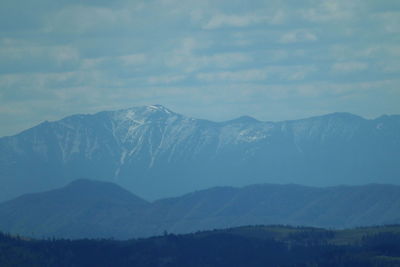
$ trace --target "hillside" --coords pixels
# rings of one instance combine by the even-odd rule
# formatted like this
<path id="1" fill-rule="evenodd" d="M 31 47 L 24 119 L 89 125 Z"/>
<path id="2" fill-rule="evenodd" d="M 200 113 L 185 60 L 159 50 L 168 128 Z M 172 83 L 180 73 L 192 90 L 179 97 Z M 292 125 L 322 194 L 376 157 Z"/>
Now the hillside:
<path id="1" fill-rule="evenodd" d="M 126 239 L 134 237 L 145 237 L 162 234 L 166 231 L 172 233 L 187 233 L 203 230 L 249 225 L 270 224 L 303 225 L 319 227 L 342 228 L 400 223 L 400 186 L 383 185 L 345 186 L 321 188 L 293 185 L 274 185 L 270 184 L 246 186 L 242 188 L 218 187 L 186 194 L 180 197 L 163 199 L 149 203 L 135 196 L 121 187 L 111 183 L 86 180 L 78 180 L 63 188 L 42 193 L 28 194 L 7 202 L 0 204 L 0 231 L 36 237 L 97 238 L 111 238 Z"/>
<path id="2" fill-rule="evenodd" d="M 297 228 L 281 226 L 254 226 L 202 232 L 185 235 L 178 235 L 166 234 L 162 236 L 145 239 L 124 241 L 104 240 L 37 240 L 27 239 L 0 234 L 0 266 L 7 266 L 154 266 L 183 266 L 187 267 L 196 266 L 245 266 L 249 267 L 262 266 L 319 266 L 323 267 L 338 266 L 367 267 L 371 266 L 390 267 L 400 266 L 400 226 L 394 226 L 354 229 L 335 231 L 316 228 Z"/>
<path id="3" fill-rule="evenodd" d="M 0 204 L 0 228 L 5 231 L 9 231 L 26 235 L 39 237 L 44 236 L 55 236 L 75 238 L 84 237 L 92 238 L 113 236 L 120 237 L 125 236 L 127 232 L 135 230 L 134 226 L 126 219 L 132 216 L 140 218 L 148 207 L 151 204 L 135 196 L 126 190 L 114 184 L 104 182 L 84 180 L 77 180 L 62 188 L 42 193 L 28 194 L 6 203 Z"/>

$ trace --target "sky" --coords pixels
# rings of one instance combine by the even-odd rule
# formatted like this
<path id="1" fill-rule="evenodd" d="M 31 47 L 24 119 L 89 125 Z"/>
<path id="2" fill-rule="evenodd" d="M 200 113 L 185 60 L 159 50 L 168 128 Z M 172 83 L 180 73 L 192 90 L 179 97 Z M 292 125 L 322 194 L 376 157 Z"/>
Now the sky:
<path id="1" fill-rule="evenodd" d="M 230 1 L 200 0 L 90 0 L 86 1 L 68 0 L 1 0 L 0 8 L 0 136 L 12 135 L 46 120 L 56 120 L 69 115 L 119 109 L 142 105 L 161 104 L 176 112 L 193 117 L 221 121 L 247 114 L 261 120 L 274 121 L 303 118 L 334 112 L 350 112 L 368 118 L 374 118 L 384 114 L 400 114 L 400 1 L 396 0 L 306 0 Z"/>

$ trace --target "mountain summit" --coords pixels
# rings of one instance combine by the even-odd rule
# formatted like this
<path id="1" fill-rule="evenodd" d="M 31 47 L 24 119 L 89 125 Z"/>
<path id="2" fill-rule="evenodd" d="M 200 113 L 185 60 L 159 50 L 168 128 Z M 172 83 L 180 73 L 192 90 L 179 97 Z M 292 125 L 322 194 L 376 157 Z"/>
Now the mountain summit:
<path id="1" fill-rule="evenodd" d="M 160 198 L 218 185 L 239 186 L 257 183 L 296 183 L 310 185 L 362 184 L 373 182 L 398 184 L 400 173 L 400 116 L 386 116 L 371 120 L 347 113 L 336 113 L 299 120 L 276 122 L 262 122 L 247 116 L 221 123 L 187 117 L 176 113 L 160 105 L 151 105 L 113 111 L 105 111 L 90 115 L 74 115 L 55 122 L 45 122 L 14 136 L 0 138 L 0 200 L 5 200 L 25 193 L 42 191 L 62 186 L 73 180 L 84 177 L 106 181 L 112 181 L 147 199 Z"/>

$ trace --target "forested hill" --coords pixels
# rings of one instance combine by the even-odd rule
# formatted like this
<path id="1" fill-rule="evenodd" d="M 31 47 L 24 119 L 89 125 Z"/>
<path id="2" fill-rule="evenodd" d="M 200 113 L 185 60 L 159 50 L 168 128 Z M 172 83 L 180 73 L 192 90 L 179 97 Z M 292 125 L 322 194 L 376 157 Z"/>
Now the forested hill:
<path id="1" fill-rule="evenodd" d="M 11 201 L 0 204 L 0 230 L 21 235 L 35 237 L 90 238 L 111 238 L 126 239 L 136 237 L 147 237 L 162 234 L 164 230 L 174 233 L 187 233 L 203 230 L 241 226 L 245 225 L 272 224 L 305 225 L 310 226 L 343 228 L 400 223 L 400 186 L 386 185 L 347 186 L 321 188 L 296 185 L 277 185 L 269 184 L 248 186 L 243 188 L 219 187 L 195 192 L 178 197 L 165 199 L 153 202 L 148 202 L 113 183 L 87 180 L 77 180 L 65 187 L 47 192 L 25 195 Z"/>
<path id="2" fill-rule="evenodd" d="M 400 266 L 400 226 L 390 226 L 336 231 L 313 228 L 296 228 L 281 226 L 251 226 L 221 230 L 217 230 L 184 235 L 174 235 L 166 233 L 162 236 L 145 239 L 124 241 L 106 240 L 41 240 L 27 239 L 0 234 L 0 266 L 133 266 L 150 267 L 157 266 L 161 267 L 172 266 L 197 267 L 204 266 L 214 267 L 293 266 L 312 266 L 335 267 L 339 266 L 366 267 L 372 266 L 389 267 Z"/>

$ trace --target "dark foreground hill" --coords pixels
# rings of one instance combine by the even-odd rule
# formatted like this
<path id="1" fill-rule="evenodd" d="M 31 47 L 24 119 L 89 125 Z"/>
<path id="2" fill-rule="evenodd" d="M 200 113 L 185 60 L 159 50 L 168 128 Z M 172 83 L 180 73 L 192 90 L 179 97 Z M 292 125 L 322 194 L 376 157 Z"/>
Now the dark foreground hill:
<path id="1" fill-rule="evenodd" d="M 165 231 L 173 233 L 187 233 L 202 230 L 260 224 L 283 224 L 341 228 L 400 223 L 400 186 L 384 185 L 346 186 L 320 188 L 295 185 L 254 185 L 241 188 L 219 187 L 192 193 L 175 198 L 163 199 L 150 203 L 135 196 L 117 185 L 111 183 L 86 180 L 78 180 L 65 187 L 47 192 L 25 195 L 13 200 L 0 204 L 0 231 L 36 237 L 95 238 L 111 238 L 126 239 L 134 237 L 145 237 L 161 234 Z"/>
<path id="2" fill-rule="evenodd" d="M 289 266 L 354 267 L 391 267 L 400 266 L 400 226 L 390 226 L 336 231 L 313 228 L 297 228 L 277 226 L 259 226 L 219 230 L 183 235 L 166 234 L 162 236 L 145 239 L 124 241 L 104 240 L 38 240 L 26 239 L 0 234 L 0 266 L 119 266 L 162 267 L 166 266 L 183 267 L 229 267 Z"/>
<path id="3" fill-rule="evenodd" d="M 127 218 L 141 218 L 144 212 L 149 208 L 150 204 L 117 185 L 109 183 L 86 180 L 77 180 L 62 188 L 46 192 L 33 194 L 28 194 L 6 203 L 0 204 L 0 229 L 25 235 L 41 237 L 43 236 L 80 237 L 111 237 L 115 236 L 119 237 L 126 236 L 129 227 L 129 231 L 136 232 L 135 227 L 135 223 L 131 223 Z"/>
<path id="4" fill-rule="evenodd" d="M 349 185 L 373 183 L 398 184 L 400 175 L 400 115 L 384 116 L 370 120 L 347 113 L 336 113 L 299 120 L 276 122 L 264 122 L 248 117 L 244 117 L 224 122 L 215 122 L 187 117 L 157 105 L 115 111 L 108 111 L 90 115 L 73 115 L 58 121 L 43 123 L 13 136 L 0 138 L 0 201 L 8 200 L 26 193 L 38 192 L 60 187 L 76 179 L 88 177 L 106 181 L 112 181 L 147 199 L 151 200 L 184 194 L 193 191 L 218 186 L 240 186 L 262 183 L 292 183 L 316 186 Z"/>

